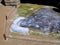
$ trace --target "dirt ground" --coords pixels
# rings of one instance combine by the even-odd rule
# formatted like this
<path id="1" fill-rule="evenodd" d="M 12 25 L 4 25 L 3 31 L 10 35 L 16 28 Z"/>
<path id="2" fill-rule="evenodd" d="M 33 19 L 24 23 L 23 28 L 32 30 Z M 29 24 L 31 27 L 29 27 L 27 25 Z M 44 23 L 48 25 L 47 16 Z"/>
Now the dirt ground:
<path id="1" fill-rule="evenodd" d="M 5 23 L 4 22 L 6 21 L 5 18 L 7 14 L 8 18 L 13 18 L 12 17 L 12 16 L 8 14 L 13 12 L 10 12 L 15 10 L 13 7 L 13 9 L 5 7 L 5 6 L 0 5 L 0 45 L 60 45 L 60 44 L 49 43 L 43 42 L 39 42 L 26 40 L 21 40 L 17 39 L 19 40 L 15 39 L 12 39 L 4 40 L 3 35 L 5 30 L 4 27 L 5 29 L 4 25 Z M 9 22 L 10 24 L 12 23 L 10 22 Z M 9 27 L 7 26 L 6 26 L 7 28 Z M 11 19 L 7 19 L 9 20 Z"/>

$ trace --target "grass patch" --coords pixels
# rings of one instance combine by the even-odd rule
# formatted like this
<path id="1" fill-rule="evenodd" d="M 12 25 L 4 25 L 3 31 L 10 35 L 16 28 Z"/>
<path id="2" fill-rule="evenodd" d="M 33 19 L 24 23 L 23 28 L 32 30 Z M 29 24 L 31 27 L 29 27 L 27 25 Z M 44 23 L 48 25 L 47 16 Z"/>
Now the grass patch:
<path id="1" fill-rule="evenodd" d="M 21 4 L 21 5 L 18 9 L 19 16 L 24 16 L 24 17 L 28 16 L 37 10 L 43 6 L 43 5 L 31 4 Z"/>

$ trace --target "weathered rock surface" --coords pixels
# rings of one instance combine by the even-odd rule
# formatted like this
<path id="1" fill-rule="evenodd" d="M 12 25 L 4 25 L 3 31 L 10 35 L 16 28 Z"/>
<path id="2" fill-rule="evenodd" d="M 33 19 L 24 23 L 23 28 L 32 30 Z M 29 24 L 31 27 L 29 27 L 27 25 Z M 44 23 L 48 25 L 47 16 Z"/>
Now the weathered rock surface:
<path id="1" fill-rule="evenodd" d="M 30 16 L 23 20 L 22 21 L 21 25 L 19 26 L 29 27 L 33 28 L 37 28 L 43 32 L 48 32 L 46 33 L 55 32 L 59 32 L 60 30 L 60 17 L 53 9 L 49 8 L 42 8 L 40 9 L 34 13 L 30 15 Z"/>
<path id="2" fill-rule="evenodd" d="M 29 28 L 25 27 L 23 27 L 19 26 L 21 22 L 22 19 L 26 19 L 23 17 L 18 17 L 18 18 L 14 20 L 10 28 L 11 33 L 12 32 L 15 32 L 20 34 L 27 35 L 29 34 Z"/>

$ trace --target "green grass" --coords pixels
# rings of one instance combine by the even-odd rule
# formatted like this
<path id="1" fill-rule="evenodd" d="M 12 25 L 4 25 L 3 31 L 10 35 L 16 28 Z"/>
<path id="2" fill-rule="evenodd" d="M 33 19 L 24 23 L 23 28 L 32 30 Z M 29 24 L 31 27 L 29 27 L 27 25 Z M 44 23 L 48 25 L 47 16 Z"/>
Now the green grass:
<path id="1" fill-rule="evenodd" d="M 21 4 L 19 8 L 18 7 L 18 12 L 19 16 L 23 16 L 26 17 L 30 15 L 31 14 L 44 6 L 45 6 L 47 5 L 43 5 L 31 4 L 27 3 L 25 4 Z M 55 8 L 56 7 L 50 6 L 51 8 Z M 29 9 L 34 8 L 31 10 Z"/>
<path id="2" fill-rule="evenodd" d="M 43 6 L 43 5 L 31 4 L 21 4 L 21 5 L 18 9 L 19 16 L 24 16 L 24 17 L 28 16 L 37 10 Z M 31 10 L 29 9 L 34 8 Z"/>

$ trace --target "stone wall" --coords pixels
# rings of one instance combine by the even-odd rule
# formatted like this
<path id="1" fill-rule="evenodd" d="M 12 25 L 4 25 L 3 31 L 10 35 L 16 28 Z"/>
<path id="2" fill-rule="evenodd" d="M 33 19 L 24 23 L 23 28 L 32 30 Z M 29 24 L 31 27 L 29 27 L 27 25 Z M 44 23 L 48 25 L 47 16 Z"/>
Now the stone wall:
<path id="1" fill-rule="evenodd" d="M 10 6 L 19 7 L 20 3 L 20 0 L 5 0 L 5 2 L 6 6 Z"/>

